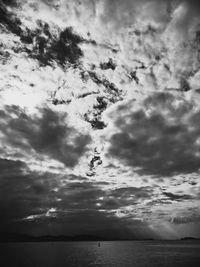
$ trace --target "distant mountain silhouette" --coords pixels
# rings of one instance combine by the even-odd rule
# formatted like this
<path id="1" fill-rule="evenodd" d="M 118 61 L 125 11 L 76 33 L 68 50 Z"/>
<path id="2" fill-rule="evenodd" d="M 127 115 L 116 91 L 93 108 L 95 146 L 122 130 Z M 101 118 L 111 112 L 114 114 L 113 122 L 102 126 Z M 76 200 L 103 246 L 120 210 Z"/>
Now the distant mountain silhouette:
<path id="1" fill-rule="evenodd" d="M 131 239 L 115 238 L 106 238 L 101 236 L 89 235 L 77 235 L 73 236 L 57 235 L 34 236 L 32 236 L 23 234 L 13 233 L 0 233 L 0 242 L 63 242 L 82 241 L 115 241 L 120 240 L 118 241 L 132 240 L 136 240 L 138 239 L 129 238 Z M 148 240 L 154 240 L 150 238 L 146 239 L 141 239 L 145 241 Z"/>
<path id="2" fill-rule="evenodd" d="M 181 240 L 200 240 L 200 238 L 190 237 L 185 237 L 181 238 Z"/>
<path id="3" fill-rule="evenodd" d="M 42 236 L 31 236 L 23 234 L 11 233 L 0 233 L 0 242 L 48 242 L 69 241 L 106 241 L 107 239 L 103 237 L 90 235 L 85 235 L 67 236 L 63 235 L 53 236 L 48 235 Z"/>

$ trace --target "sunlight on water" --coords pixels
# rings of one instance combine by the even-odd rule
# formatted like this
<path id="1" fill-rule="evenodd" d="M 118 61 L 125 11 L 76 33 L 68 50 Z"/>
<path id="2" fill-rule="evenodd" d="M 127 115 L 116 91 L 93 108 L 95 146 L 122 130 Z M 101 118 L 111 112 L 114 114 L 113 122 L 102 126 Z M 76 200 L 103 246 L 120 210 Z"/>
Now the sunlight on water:
<path id="1" fill-rule="evenodd" d="M 18 266 L 23 267 L 68 267 L 72 266 L 77 267 L 97 266 L 118 267 L 180 267 L 196 267 L 200 266 L 200 242 L 198 241 L 187 242 L 179 241 L 129 241 L 125 242 L 101 242 L 100 248 L 97 242 L 72 242 L 66 243 L 62 242 L 36 243 L 14 243 L 0 244 L 2 255 L 0 258 L 0 266 L 5 267 L 9 266 L 14 267 Z"/>

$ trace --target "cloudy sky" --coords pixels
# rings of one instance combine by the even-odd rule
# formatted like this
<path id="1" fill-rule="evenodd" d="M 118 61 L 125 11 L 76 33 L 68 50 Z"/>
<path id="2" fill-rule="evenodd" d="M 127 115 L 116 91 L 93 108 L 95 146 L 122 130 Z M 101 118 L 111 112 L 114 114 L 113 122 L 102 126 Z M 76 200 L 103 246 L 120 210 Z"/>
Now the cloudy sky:
<path id="1" fill-rule="evenodd" d="M 0 200 L 0 231 L 23 233 L 34 235 L 64 235 L 91 234 L 123 238 L 180 238 L 184 236 L 200 236 L 200 100 L 200 1 L 178 0 L 0 0 Z"/>

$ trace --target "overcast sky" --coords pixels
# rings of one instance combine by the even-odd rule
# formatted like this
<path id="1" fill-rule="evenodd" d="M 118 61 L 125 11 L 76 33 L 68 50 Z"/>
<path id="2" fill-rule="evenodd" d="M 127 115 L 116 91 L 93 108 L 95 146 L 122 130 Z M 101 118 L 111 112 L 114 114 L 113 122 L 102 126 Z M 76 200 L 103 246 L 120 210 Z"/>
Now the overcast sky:
<path id="1" fill-rule="evenodd" d="M 59 234 L 73 235 L 80 234 L 94 234 L 108 237 L 159 238 L 180 238 L 184 236 L 200 236 L 200 104 L 200 1 L 174 0 L 43 0 L 1 0 L 0 5 L 0 197 L 0 231 L 23 233 L 34 235 Z"/>

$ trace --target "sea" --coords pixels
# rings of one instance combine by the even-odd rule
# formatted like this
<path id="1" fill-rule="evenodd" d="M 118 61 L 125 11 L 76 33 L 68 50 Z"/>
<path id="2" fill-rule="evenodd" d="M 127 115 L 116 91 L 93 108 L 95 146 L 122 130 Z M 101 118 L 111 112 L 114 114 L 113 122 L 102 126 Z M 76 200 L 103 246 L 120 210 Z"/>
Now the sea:
<path id="1" fill-rule="evenodd" d="M 0 267 L 72 267 L 102 266 L 111 267 L 200 267 L 200 241 L 196 240 L 192 241 L 116 241 L 96 242 L 32 242 L 20 243 L 0 243 Z"/>

